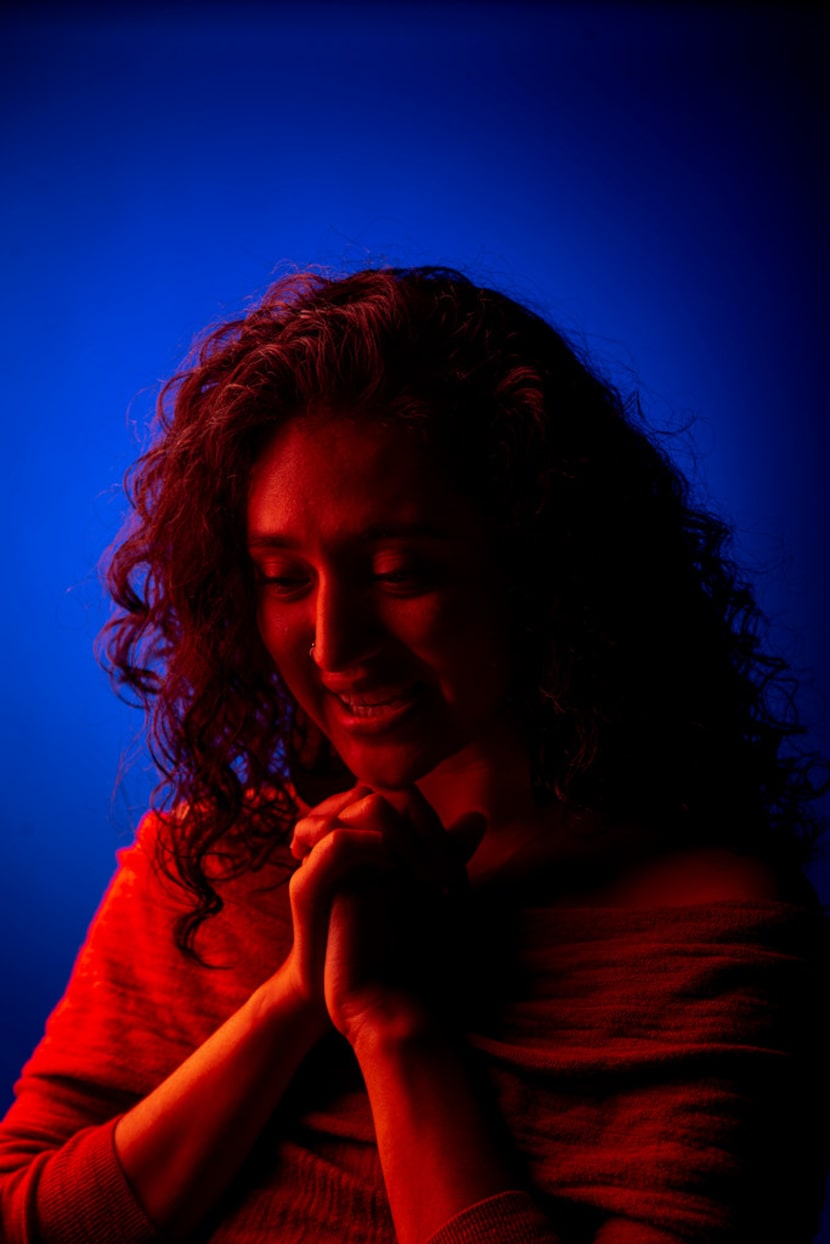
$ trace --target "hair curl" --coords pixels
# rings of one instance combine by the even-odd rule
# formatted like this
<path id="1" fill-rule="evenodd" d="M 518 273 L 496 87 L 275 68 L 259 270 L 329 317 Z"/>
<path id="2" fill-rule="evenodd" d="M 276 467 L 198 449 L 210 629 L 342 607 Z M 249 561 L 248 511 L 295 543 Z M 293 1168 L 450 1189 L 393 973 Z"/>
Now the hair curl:
<path id="1" fill-rule="evenodd" d="M 126 477 L 133 514 L 105 561 L 105 577 L 116 607 L 99 640 L 100 657 L 120 694 L 147 709 L 149 747 L 163 776 L 155 803 L 184 808 L 165 844 L 164 868 L 191 892 L 195 904 L 178 928 L 179 946 L 192 953 L 199 924 L 222 907 L 216 877 L 261 866 L 287 834 L 295 811 L 292 781 L 336 760 L 293 703 L 260 642 L 244 522 L 250 469 L 267 440 L 288 420 L 320 407 L 401 420 L 420 429 L 462 491 L 493 516 L 507 577 L 516 664 L 515 695 L 527 733 L 536 795 L 638 818 L 678 835 L 782 853 L 801 864 L 808 858 L 819 824 L 809 802 L 825 788 L 793 741 L 802 733 L 786 663 L 763 650 L 763 622 L 751 590 L 729 557 L 729 529 L 720 519 L 692 505 L 688 482 L 646 431 L 636 398 L 625 401 L 563 336 L 532 311 L 448 268 L 375 269 L 336 279 L 305 272 L 278 280 L 248 315 L 210 331 L 158 397 L 155 440 Z"/>

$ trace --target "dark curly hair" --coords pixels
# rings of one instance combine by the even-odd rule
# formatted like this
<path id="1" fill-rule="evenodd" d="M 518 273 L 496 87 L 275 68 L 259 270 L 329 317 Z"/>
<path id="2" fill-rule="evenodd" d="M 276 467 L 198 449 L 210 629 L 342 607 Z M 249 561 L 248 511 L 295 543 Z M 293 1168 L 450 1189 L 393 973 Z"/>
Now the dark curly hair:
<path id="1" fill-rule="evenodd" d="M 159 395 L 155 438 L 126 479 L 133 514 L 104 564 L 116 610 L 99 637 L 99 654 L 120 694 L 148 710 L 148 744 L 164 778 L 155 795 L 158 808 L 180 808 L 164 843 L 164 868 L 192 893 L 193 907 L 178 928 L 179 946 L 191 952 L 200 922 L 221 908 L 217 876 L 261 866 L 290 831 L 297 783 L 336 772 L 337 758 L 298 710 L 271 664 L 257 630 L 255 586 L 246 547 L 244 520 L 251 467 L 267 441 L 285 421 L 321 407 L 404 421 L 439 455 L 459 489 L 493 517 L 507 574 L 515 669 L 514 696 L 527 733 L 536 796 L 635 818 L 682 839 L 715 841 L 806 862 L 819 825 L 809 802 L 824 788 L 794 741 L 800 733 L 787 666 L 763 650 L 763 623 L 750 588 L 729 558 L 728 526 L 692 503 L 689 484 L 646 428 L 636 398 L 624 401 L 571 343 L 531 310 L 453 270 L 378 268 L 339 278 L 304 272 L 279 279 L 249 314 L 210 331 Z"/>

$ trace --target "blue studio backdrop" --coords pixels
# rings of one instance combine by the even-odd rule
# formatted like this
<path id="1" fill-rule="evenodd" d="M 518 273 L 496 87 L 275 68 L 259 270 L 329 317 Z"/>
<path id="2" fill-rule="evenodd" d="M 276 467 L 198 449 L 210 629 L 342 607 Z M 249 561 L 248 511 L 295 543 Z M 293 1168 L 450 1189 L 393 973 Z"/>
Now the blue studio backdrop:
<path id="1" fill-rule="evenodd" d="M 535 306 L 584 343 L 624 388 L 639 384 L 646 413 L 656 426 L 676 427 L 694 418 L 695 460 L 682 437 L 675 444 L 700 493 L 737 525 L 737 554 L 753 568 L 776 646 L 803 676 L 802 710 L 814 745 L 828 752 L 827 446 L 824 374 L 828 243 L 826 18 L 792 7 L 483 3 L 311 4 L 5 7 L 2 44 L 3 141 L 2 524 L 6 562 L 2 614 L 2 858 L 0 904 L 2 1106 L 60 991 L 121 847 L 129 840 L 154 779 L 133 741 L 139 722 L 114 699 L 92 656 L 92 641 L 107 612 L 94 567 L 124 514 L 121 474 L 139 450 L 157 383 L 174 369 L 200 327 L 238 311 L 285 266 L 316 263 L 340 270 L 386 263 L 451 263 Z M 819 861 L 812 873 L 824 900 L 830 899 L 830 874 Z"/>

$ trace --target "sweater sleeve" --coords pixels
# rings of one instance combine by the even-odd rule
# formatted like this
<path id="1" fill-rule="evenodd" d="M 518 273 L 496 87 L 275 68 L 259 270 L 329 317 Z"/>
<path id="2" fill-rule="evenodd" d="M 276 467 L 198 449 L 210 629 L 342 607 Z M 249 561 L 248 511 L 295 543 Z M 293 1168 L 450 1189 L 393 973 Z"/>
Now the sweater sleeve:
<path id="1" fill-rule="evenodd" d="M 456 1215 L 429 1239 L 428 1244 L 562 1244 L 559 1236 L 554 1233 L 527 1193 L 518 1191 L 508 1191 L 486 1199 Z"/>
<path id="2" fill-rule="evenodd" d="M 82 1130 L 60 1147 L 40 1151 L 32 1160 L 16 1170 L 8 1171 L 5 1163 L 14 1151 L 4 1147 L 3 1194 L 3 1238 L 13 1244 L 99 1244 L 105 1241 L 116 1241 L 120 1244 L 152 1244 L 161 1239 L 136 1200 L 120 1166 L 114 1147 L 115 1120 Z"/>
<path id="3" fill-rule="evenodd" d="M 154 828 L 152 816 L 142 823 L 136 845 L 119 853 L 120 866 L 109 887 L 77 959 L 66 992 L 47 1022 L 45 1034 L 15 1085 L 16 1099 L 0 1128 L 0 1237 L 9 1244 L 149 1244 L 159 1238 L 131 1191 L 114 1149 L 114 1132 L 117 1119 L 187 1056 L 190 1043 L 175 1021 L 175 961 L 170 922 L 175 912 L 175 898 L 166 894 L 150 863 Z"/>

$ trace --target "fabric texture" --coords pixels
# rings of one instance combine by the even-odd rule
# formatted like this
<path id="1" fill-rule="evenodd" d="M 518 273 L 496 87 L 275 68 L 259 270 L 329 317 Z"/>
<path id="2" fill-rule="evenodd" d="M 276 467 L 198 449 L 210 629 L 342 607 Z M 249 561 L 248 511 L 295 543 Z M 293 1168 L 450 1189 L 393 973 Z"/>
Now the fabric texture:
<path id="1" fill-rule="evenodd" d="M 821 909 L 781 902 L 731 902 L 656 909 L 527 906 L 482 893 L 472 898 L 467 920 L 469 972 L 463 977 L 471 1056 L 515 1147 L 523 1187 L 472 1207 L 443 1227 L 429 1244 L 654 1244 L 780 1240 L 803 1244 L 815 1233 L 821 1204 L 826 1143 L 816 1143 L 816 1128 L 825 1129 L 826 926 Z M 199 946 L 207 967 L 185 959 L 174 945 L 171 927 L 187 901 L 151 867 L 156 824 L 147 817 L 135 845 L 120 853 L 120 865 L 80 953 L 69 985 L 16 1088 L 17 1098 L 0 1130 L 0 1219 L 7 1244 L 153 1244 L 159 1238 L 138 1205 L 118 1164 L 112 1140 L 115 1121 L 179 1065 L 281 964 L 291 945 L 286 857 L 223 885 L 224 910 L 204 925 Z M 236 1181 L 198 1237 L 216 1244 L 395 1244 L 368 1102 L 354 1054 L 332 1033 L 307 1057 Z"/>
<path id="2" fill-rule="evenodd" d="M 530 1196 L 526 1192 L 511 1191 L 487 1199 L 451 1219 L 439 1232 L 432 1236 L 428 1244 L 469 1244 L 472 1240 L 479 1244 L 523 1244 L 530 1239 L 536 1244 L 559 1244 L 559 1238 L 552 1231 Z"/>

